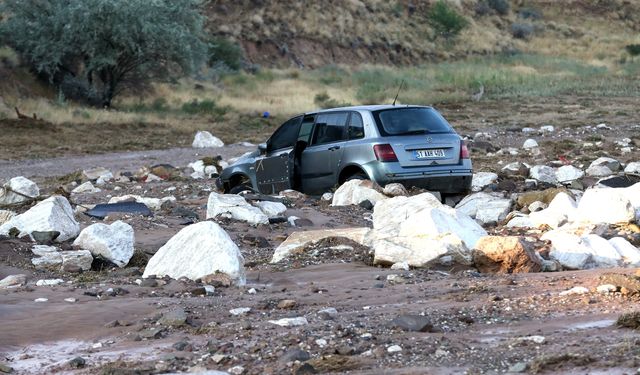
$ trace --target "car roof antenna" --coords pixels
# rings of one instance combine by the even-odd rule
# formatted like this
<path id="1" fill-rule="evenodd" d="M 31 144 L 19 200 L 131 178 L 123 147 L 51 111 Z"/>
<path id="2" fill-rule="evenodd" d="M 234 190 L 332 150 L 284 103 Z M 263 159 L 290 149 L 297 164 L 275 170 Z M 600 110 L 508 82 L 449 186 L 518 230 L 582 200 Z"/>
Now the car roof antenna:
<path id="1" fill-rule="evenodd" d="M 395 107 L 396 103 L 399 93 L 400 92 L 405 81 L 404 82 L 404 78 L 401 82 L 400 86 L 396 95 L 394 99 L 393 104 Z"/>

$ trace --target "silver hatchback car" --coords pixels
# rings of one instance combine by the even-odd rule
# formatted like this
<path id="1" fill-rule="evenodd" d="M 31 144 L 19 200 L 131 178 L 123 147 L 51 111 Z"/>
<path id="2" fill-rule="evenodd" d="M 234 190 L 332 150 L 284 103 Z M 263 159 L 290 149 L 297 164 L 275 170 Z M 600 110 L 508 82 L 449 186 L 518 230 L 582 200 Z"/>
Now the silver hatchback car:
<path id="1" fill-rule="evenodd" d="M 472 165 L 466 145 L 441 114 L 430 106 L 372 105 L 336 108 L 302 114 L 290 119 L 280 126 L 264 144 L 259 145 L 258 150 L 241 158 L 223 170 L 216 183 L 220 189 L 228 193 L 236 193 L 243 190 L 251 190 L 266 194 L 274 194 L 287 189 L 293 189 L 312 195 L 319 195 L 351 179 L 370 179 L 382 186 L 396 181 L 409 188 L 416 187 L 448 194 L 465 193 L 471 188 Z"/>

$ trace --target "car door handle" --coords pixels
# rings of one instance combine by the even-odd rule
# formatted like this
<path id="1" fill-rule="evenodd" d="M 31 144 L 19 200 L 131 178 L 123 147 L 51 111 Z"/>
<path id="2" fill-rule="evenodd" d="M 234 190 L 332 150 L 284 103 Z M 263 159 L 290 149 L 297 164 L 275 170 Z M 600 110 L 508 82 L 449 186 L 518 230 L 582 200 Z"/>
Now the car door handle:
<path id="1" fill-rule="evenodd" d="M 331 146 L 333 147 L 329 147 L 328 150 L 331 151 L 337 150 L 340 149 L 340 146 Z"/>

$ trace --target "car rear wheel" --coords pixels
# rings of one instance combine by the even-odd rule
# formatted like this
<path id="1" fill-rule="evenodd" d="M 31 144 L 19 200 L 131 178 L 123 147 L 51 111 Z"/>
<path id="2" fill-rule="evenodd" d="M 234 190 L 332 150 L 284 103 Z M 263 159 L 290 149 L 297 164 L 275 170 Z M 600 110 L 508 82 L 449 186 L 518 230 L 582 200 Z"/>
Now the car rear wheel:
<path id="1" fill-rule="evenodd" d="M 367 175 L 363 172 L 358 172 L 354 174 L 353 174 L 345 179 L 345 183 L 346 181 L 355 180 L 367 180 L 369 179 Z"/>
<path id="2" fill-rule="evenodd" d="M 254 192 L 253 188 L 250 185 L 246 184 L 241 184 L 235 186 L 229 190 L 229 194 L 239 194 L 243 192 Z"/>

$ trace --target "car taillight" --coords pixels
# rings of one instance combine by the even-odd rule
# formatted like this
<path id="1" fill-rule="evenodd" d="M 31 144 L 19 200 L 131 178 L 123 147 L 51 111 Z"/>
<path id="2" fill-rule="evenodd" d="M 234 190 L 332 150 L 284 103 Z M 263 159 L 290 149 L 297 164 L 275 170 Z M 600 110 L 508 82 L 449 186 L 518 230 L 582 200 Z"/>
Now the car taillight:
<path id="1" fill-rule="evenodd" d="M 468 148 L 464 141 L 461 140 L 460 153 L 460 159 L 469 159 L 470 157 L 470 153 Z"/>
<path id="2" fill-rule="evenodd" d="M 390 144 L 379 144 L 373 146 L 374 152 L 377 159 L 382 162 L 397 162 L 398 160 L 396 155 L 393 149 Z"/>

